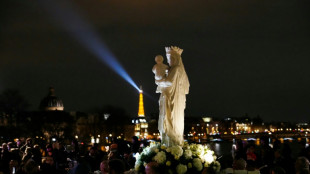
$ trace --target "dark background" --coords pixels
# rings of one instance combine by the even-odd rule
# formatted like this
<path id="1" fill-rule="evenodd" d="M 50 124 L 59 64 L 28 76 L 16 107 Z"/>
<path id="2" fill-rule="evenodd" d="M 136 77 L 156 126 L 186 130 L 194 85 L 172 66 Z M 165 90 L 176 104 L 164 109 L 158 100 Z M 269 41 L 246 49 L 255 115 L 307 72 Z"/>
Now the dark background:
<path id="1" fill-rule="evenodd" d="M 191 1 L 185 0 L 133 0 L 127 1 L 113 0 L 74 0 L 77 10 L 89 22 L 136 83 L 143 86 L 146 116 L 158 111 L 158 96 L 155 92 L 154 76 L 151 70 L 154 64 L 154 57 L 158 54 L 165 55 L 164 47 L 174 45 L 184 49 L 182 57 L 191 85 L 187 101 L 186 116 L 207 116 L 218 117 L 233 116 L 238 117 L 247 114 L 252 117 L 259 115 L 266 121 L 309 121 L 310 109 L 310 80 L 310 0 L 304 0 L 204 0 Z M 108 104 L 124 108 L 132 116 L 136 116 L 138 111 L 138 95 L 137 91 L 79 43 L 60 25 L 51 20 L 50 15 L 38 1 L 3 0 L 0 3 L 0 92 L 9 88 L 18 89 L 30 104 L 30 110 L 37 110 L 41 100 L 47 93 L 50 86 L 55 87 L 57 96 L 63 100 L 66 111 L 88 111 L 95 107 L 101 107 Z"/>

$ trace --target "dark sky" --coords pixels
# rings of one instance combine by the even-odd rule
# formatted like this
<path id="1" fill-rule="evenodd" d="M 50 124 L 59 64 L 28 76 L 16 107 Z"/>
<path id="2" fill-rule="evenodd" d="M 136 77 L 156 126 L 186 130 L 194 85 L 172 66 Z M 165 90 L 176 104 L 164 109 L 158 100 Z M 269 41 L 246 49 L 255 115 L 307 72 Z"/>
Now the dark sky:
<path id="1" fill-rule="evenodd" d="M 247 113 L 251 118 L 260 115 L 265 121 L 309 121 L 310 111 L 310 0 L 304 0 L 199 0 L 195 1 L 183 0 L 132 0 L 128 1 L 112 0 L 74 0 L 75 8 L 95 29 L 99 37 L 108 47 L 138 85 L 142 85 L 145 93 L 144 99 L 146 115 L 159 111 L 157 101 L 159 96 L 155 91 L 154 77 L 151 70 L 154 64 L 154 57 L 158 54 L 165 55 L 164 46 L 176 45 L 184 49 L 182 57 L 191 85 L 187 101 L 186 116 L 209 116 L 218 117 L 233 116 L 238 117 Z M 50 86 L 55 87 L 57 96 L 63 100 L 66 111 L 87 111 L 94 107 L 99 107 L 109 104 L 125 108 L 129 115 L 136 116 L 138 107 L 138 92 L 77 41 L 60 25 L 53 21 L 46 9 L 35 1 L 3 0 L 0 4 L 1 13 L 0 40 L 0 92 L 8 88 L 18 89 L 31 105 L 30 109 L 37 110 L 41 100 L 47 93 Z"/>

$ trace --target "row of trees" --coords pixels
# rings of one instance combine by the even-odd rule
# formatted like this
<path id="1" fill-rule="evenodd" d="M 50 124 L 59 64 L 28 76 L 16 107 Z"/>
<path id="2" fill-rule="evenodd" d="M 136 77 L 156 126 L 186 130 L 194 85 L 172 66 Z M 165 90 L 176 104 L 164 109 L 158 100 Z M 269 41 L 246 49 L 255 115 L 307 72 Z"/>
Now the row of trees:
<path id="1" fill-rule="evenodd" d="M 18 90 L 11 89 L 7 89 L 0 94 L 0 126 L 1 138 L 10 137 L 15 137 L 19 134 L 25 132 L 26 128 L 27 127 L 20 127 L 17 123 L 23 122 L 24 117 L 23 115 L 25 114 L 26 110 L 29 106 L 29 104 L 20 93 Z"/>

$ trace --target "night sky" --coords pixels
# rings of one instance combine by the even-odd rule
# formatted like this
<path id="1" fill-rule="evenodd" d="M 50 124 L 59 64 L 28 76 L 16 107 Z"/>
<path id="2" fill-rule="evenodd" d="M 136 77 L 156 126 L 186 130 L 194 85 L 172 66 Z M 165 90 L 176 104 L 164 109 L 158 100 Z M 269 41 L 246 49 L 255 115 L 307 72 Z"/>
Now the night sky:
<path id="1" fill-rule="evenodd" d="M 155 93 L 154 75 L 151 70 L 154 64 L 154 57 L 158 54 L 165 55 L 164 47 L 174 45 L 184 49 L 182 56 L 191 86 L 187 101 L 186 116 L 207 116 L 223 118 L 227 116 L 239 117 L 248 114 L 251 118 L 260 115 L 265 121 L 310 121 L 310 0 L 199 0 L 195 1 L 183 0 L 131 0 L 127 1 L 113 0 L 73 0 L 74 8 L 94 29 L 100 38 L 117 58 L 138 86 L 142 85 L 145 93 L 144 98 L 146 116 L 157 111 L 159 94 Z M 0 8 L 0 93 L 9 88 L 18 89 L 30 104 L 30 110 L 38 110 L 41 99 L 46 96 L 50 85 L 55 88 L 57 96 L 63 100 L 66 111 L 89 111 L 95 107 L 101 107 L 108 104 L 126 109 L 129 115 L 136 116 L 138 111 L 138 92 L 72 36 L 64 27 L 51 17 L 51 11 L 39 1 L 1 0 Z M 68 20 L 68 24 L 74 20 Z"/>

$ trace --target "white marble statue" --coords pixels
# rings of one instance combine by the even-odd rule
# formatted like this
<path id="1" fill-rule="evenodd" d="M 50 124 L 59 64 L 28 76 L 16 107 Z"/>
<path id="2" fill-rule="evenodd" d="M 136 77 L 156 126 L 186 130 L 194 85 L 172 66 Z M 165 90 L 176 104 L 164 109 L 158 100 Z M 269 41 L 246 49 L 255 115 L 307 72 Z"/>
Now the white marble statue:
<path id="1" fill-rule="evenodd" d="M 186 98 L 186 94 L 188 94 L 190 85 L 188 79 L 187 75 L 185 71 L 181 56 L 183 50 L 177 47 L 170 46 L 172 47 L 166 47 L 166 54 L 168 63 L 170 67 L 167 76 L 159 80 L 155 80 L 155 83 L 160 87 L 161 91 L 159 102 L 159 117 L 158 128 L 162 139 L 162 143 L 168 146 L 179 145 L 183 145 L 184 121 L 184 113 Z"/>
<path id="2" fill-rule="evenodd" d="M 164 60 L 163 56 L 159 55 L 158 54 L 155 58 L 155 60 L 156 64 L 154 65 L 152 70 L 155 75 L 155 80 L 161 80 L 165 78 L 166 78 L 168 71 L 168 67 L 169 69 L 168 65 L 167 65 L 163 63 L 163 58 Z M 161 86 L 157 84 L 159 83 L 154 82 L 159 86 L 157 86 L 156 93 L 160 93 L 162 92 L 161 87 Z"/>

